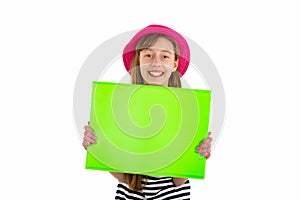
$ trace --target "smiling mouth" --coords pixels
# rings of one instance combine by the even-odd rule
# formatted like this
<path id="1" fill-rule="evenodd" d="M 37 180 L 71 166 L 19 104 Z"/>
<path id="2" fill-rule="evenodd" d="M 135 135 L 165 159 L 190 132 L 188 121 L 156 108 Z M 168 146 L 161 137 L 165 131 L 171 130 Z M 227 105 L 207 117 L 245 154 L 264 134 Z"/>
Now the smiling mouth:
<path id="1" fill-rule="evenodd" d="M 165 72 L 160 72 L 154 71 L 156 72 L 152 71 L 148 71 L 148 74 L 152 77 L 161 77 L 164 73 Z"/>

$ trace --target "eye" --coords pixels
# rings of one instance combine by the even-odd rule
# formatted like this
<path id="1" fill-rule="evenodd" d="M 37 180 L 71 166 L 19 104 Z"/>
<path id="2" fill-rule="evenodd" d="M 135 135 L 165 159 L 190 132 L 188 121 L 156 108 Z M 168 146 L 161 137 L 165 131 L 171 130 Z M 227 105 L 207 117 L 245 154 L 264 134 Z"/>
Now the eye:
<path id="1" fill-rule="evenodd" d="M 165 59 L 169 58 L 169 56 L 165 55 L 161 56 Z"/>
<path id="2" fill-rule="evenodd" d="M 150 58 L 153 56 L 150 54 L 145 54 L 145 57 Z"/>

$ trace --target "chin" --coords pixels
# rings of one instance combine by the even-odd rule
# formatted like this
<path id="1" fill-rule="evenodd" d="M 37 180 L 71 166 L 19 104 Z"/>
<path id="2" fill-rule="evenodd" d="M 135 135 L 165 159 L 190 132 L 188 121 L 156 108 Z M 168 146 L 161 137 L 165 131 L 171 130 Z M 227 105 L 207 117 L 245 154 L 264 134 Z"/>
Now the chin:
<path id="1" fill-rule="evenodd" d="M 160 82 L 152 82 L 150 81 L 146 83 L 149 85 L 160 86 L 164 86 L 164 83 Z"/>

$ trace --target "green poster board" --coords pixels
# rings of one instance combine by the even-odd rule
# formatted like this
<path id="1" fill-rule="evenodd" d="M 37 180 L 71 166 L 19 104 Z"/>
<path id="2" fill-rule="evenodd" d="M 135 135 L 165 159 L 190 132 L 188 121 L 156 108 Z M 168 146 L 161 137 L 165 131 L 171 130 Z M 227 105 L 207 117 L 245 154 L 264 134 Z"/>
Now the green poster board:
<path id="1" fill-rule="evenodd" d="M 196 178 L 204 179 L 205 171 L 206 158 L 201 156 L 196 152 L 196 148 L 202 140 L 207 137 L 209 120 L 211 92 L 207 90 L 203 90 L 144 85 L 101 82 L 93 82 L 92 96 L 90 118 L 90 126 L 94 131 L 97 138 L 97 144 L 88 147 L 86 161 L 86 169 L 94 169 L 115 172 L 119 172 L 160 176 Z"/>

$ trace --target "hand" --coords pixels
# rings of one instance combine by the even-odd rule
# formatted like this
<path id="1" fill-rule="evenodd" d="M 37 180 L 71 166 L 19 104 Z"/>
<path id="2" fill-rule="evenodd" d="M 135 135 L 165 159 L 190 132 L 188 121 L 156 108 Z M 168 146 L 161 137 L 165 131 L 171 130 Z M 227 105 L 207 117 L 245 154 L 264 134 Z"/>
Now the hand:
<path id="1" fill-rule="evenodd" d="M 96 144 L 97 139 L 95 135 L 93 130 L 92 129 L 89 125 L 89 121 L 87 126 L 84 126 L 84 131 L 85 129 L 84 135 L 83 142 L 82 144 L 85 149 L 87 149 L 89 145 L 90 146 L 92 144 Z"/>
<path id="2" fill-rule="evenodd" d="M 210 157 L 211 147 L 212 138 L 209 136 L 211 136 L 211 132 L 209 132 L 208 135 L 208 137 L 202 141 L 198 147 L 197 148 L 196 152 L 200 154 L 202 156 L 206 156 L 204 157 L 208 158 Z"/>

